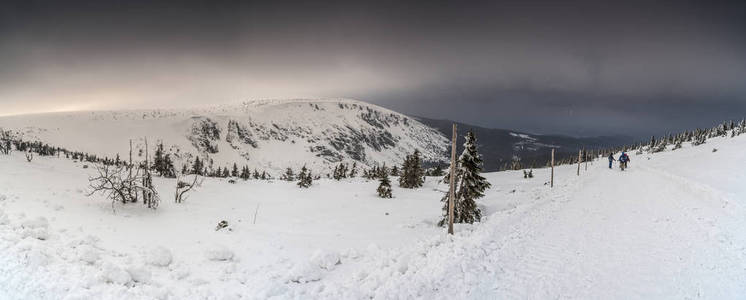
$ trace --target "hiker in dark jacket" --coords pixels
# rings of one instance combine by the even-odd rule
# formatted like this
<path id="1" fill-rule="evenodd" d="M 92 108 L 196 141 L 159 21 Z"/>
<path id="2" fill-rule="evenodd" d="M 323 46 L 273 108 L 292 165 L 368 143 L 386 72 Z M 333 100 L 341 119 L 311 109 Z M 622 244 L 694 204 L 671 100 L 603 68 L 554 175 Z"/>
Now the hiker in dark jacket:
<path id="1" fill-rule="evenodd" d="M 613 157 L 613 153 L 611 153 L 608 158 L 609 162 L 609 167 L 611 170 L 612 166 L 613 161 L 615 161 L 615 158 Z"/>
<path id="2" fill-rule="evenodd" d="M 619 158 L 620 166 L 621 170 L 624 170 L 626 167 L 627 169 L 627 164 L 630 160 L 629 156 L 625 153 L 627 152 L 622 152 L 622 153 Z"/>

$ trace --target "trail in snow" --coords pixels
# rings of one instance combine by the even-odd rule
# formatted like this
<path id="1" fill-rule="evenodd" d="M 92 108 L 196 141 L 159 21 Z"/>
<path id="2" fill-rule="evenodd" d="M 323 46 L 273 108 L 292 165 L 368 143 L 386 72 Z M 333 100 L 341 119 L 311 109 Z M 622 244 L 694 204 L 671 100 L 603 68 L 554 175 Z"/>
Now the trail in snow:
<path id="1" fill-rule="evenodd" d="M 520 206 L 504 214 L 496 213 L 478 227 L 462 231 L 453 238 L 442 237 L 409 248 L 401 253 L 370 258 L 350 269 L 367 271 L 336 276 L 353 278 L 342 283 L 321 283 L 293 291 L 298 296 L 321 291 L 318 295 L 325 297 L 422 298 L 434 291 L 438 298 L 499 298 L 509 299 L 582 298 L 588 299 L 683 298 L 735 299 L 746 295 L 746 216 L 740 201 L 723 197 L 724 192 L 653 167 L 641 157 L 624 172 L 597 164 L 577 178 L 563 178 L 564 183 L 551 190 L 539 187 L 530 191 L 527 201 L 533 204 Z"/>
<path id="2" fill-rule="evenodd" d="M 506 272 L 496 280 L 504 283 L 496 294 L 510 298 L 542 297 L 577 298 L 642 298 L 659 297 L 686 298 L 736 298 L 746 293 L 746 274 L 744 267 L 743 248 L 734 247 L 727 227 L 717 226 L 730 223 L 718 219 L 727 214 L 717 201 L 704 194 L 690 190 L 682 182 L 669 179 L 650 170 L 633 167 L 624 172 L 598 168 L 587 174 L 579 184 L 583 186 L 567 197 L 567 202 L 552 213 L 552 220 L 529 230 L 540 232 L 532 239 L 517 243 L 501 255 Z"/>

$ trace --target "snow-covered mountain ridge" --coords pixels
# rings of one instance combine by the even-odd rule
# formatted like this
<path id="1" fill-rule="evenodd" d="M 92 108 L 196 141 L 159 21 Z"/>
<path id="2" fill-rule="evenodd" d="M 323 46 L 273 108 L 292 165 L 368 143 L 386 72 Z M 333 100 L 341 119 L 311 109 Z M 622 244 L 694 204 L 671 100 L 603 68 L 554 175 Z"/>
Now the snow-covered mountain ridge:
<path id="1" fill-rule="evenodd" d="M 69 112 L 0 117 L 0 128 L 10 129 L 28 139 L 34 139 L 68 149 L 113 157 L 118 154 L 124 158 L 129 150 L 129 139 L 133 140 L 135 155 L 142 156 L 146 136 L 151 150 L 161 140 L 167 150 L 173 154 L 178 164 L 187 164 L 196 156 L 209 159 L 215 167 L 225 167 L 236 163 L 270 171 L 280 171 L 287 167 L 297 168 L 304 165 L 323 172 L 339 162 L 351 162 L 371 166 L 377 163 L 399 164 L 407 154 L 419 149 L 425 162 L 442 162 L 446 159 L 447 139 L 436 130 L 402 114 L 374 105 L 351 99 L 293 99 L 289 100 L 258 100 L 229 105 L 219 105 L 188 109 L 172 109 Z"/>

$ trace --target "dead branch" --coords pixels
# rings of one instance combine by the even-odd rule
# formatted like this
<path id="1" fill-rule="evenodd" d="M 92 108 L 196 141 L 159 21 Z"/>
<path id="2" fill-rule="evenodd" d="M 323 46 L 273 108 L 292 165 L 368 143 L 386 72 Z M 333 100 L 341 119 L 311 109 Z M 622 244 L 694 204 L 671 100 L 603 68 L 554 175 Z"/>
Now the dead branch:
<path id="1" fill-rule="evenodd" d="M 198 174 L 194 174 L 194 177 L 191 183 L 182 180 L 181 177 L 177 178 L 177 184 L 175 194 L 175 203 L 180 203 L 184 200 L 186 200 L 185 195 L 196 186 L 201 186 L 203 179 L 200 179 L 200 176 Z"/>

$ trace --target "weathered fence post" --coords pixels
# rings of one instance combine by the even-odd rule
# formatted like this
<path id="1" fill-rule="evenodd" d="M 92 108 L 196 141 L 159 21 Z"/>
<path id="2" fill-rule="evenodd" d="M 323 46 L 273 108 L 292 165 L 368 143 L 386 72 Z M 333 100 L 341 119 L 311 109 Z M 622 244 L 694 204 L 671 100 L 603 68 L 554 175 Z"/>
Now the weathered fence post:
<path id="1" fill-rule="evenodd" d="M 550 184 L 550 188 L 553 187 L 554 178 L 554 174 L 555 156 L 555 150 L 556 149 L 552 148 L 551 155 L 551 175 Z"/>
<path id="2" fill-rule="evenodd" d="M 455 182 L 456 156 L 457 130 L 457 126 L 454 122 L 452 129 L 452 145 L 451 162 L 449 180 L 450 181 L 449 188 L 448 213 L 448 234 L 454 235 L 453 225 L 454 221 L 454 217 L 455 187 L 454 188 Z"/>

